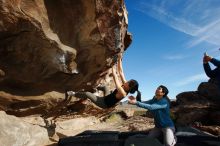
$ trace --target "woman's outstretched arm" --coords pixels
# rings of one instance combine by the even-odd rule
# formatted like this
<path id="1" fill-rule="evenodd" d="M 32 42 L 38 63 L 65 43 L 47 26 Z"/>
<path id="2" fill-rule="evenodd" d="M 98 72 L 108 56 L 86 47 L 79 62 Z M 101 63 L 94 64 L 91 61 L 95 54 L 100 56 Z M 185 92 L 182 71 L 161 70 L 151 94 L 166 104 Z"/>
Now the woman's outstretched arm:
<path id="1" fill-rule="evenodd" d="M 125 76 L 123 71 L 122 62 L 122 53 L 119 53 L 118 58 L 118 66 L 117 64 L 119 74 L 121 78 L 123 84 L 127 82 L 125 78 Z"/>
<path id="2" fill-rule="evenodd" d="M 127 95 L 125 91 L 122 87 L 118 79 L 116 72 L 114 68 L 114 67 L 113 65 L 112 70 L 113 78 L 117 89 L 120 94 L 124 97 Z"/>

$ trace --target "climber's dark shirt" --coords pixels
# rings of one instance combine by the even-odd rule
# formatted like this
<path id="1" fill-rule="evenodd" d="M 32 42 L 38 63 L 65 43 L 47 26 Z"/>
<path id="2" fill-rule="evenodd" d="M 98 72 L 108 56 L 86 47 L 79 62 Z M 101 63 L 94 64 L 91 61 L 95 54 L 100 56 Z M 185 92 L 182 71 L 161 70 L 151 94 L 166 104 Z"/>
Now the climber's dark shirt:
<path id="1" fill-rule="evenodd" d="M 104 100 L 107 107 L 111 107 L 117 104 L 117 103 L 121 100 L 116 98 L 117 89 L 115 89 L 112 93 L 104 97 Z"/>

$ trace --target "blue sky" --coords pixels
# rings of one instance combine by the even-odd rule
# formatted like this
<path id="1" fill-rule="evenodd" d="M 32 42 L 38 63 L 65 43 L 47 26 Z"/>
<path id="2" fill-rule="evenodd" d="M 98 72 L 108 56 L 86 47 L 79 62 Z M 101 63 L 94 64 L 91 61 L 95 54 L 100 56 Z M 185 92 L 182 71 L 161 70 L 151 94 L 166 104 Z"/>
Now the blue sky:
<path id="1" fill-rule="evenodd" d="M 202 64 L 202 59 L 204 52 L 206 52 L 213 57 L 220 58 L 220 52 L 218 49 L 220 46 L 220 0 L 196 0 L 198 1 L 186 0 L 125 0 L 126 7 L 128 12 L 128 18 L 129 22 L 128 27 L 128 31 L 132 33 L 133 37 L 133 41 L 132 43 L 124 54 L 123 61 L 124 72 L 127 80 L 132 79 L 136 79 L 140 85 L 140 90 L 142 93 L 142 98 L 145 100 L 152 98 L 154 95 L 155 89 L 161 84 L 167 86 L 170 91 L 169 96 L 171 98 L 175 98 L 177 94 L 186 91 L 196 91 L 200 83 L 208 80 L 208 77 L 205 75 Z"/>

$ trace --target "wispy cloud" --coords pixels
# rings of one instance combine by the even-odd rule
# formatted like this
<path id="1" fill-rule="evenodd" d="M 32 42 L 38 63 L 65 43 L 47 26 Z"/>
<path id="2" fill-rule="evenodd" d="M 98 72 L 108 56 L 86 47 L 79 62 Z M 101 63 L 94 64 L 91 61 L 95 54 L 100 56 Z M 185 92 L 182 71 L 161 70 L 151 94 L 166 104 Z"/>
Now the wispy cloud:
<path id="1" fill-rule="evenodd" d="M 209 51 L 212 53 L 220 53 L 220 48 L 217 47 L 212 49 Z"/>
<path id="2" fill-rule="evenodd" d="M 184 86 L 192 83 L 195 82 L 203 81 L 208 80 L 208 78 L 205 73 L 201 73 L 203 74 L 197 74 L 183 79 L 175 83 L 176 86 L 181 87 L 179 86 Z"/>
<path id="3" fill-rule="evenodd" d="M 220 45 L 220 16 L 219 18 L 220 10 L 220 1 L 216 0 L 210 1 L 205 0 L 195 1 L 188 0 L 180 1 L 167 1 L 163 0 L 163 1 L 156 2 L 152 0 L 144 1 L 146 0 L 140 0 L 140 4 L 138 8 L 138 10 L 148 15 L 169 26 L 181 32 L 185 33 L 194 37 L 196 39 L 194 39 L 188 43 L 188 47 L 192 47 L 201 43 L 205 41 L 215 45 Z"/>
<path id="4" fill-rule="evenodd" d="M 186 58 L 190 56 L 183 55 L 177 54 L 175 55 L 169 55 L 163 56 L 163 59 L 168 60 L 181 60 Z"/>

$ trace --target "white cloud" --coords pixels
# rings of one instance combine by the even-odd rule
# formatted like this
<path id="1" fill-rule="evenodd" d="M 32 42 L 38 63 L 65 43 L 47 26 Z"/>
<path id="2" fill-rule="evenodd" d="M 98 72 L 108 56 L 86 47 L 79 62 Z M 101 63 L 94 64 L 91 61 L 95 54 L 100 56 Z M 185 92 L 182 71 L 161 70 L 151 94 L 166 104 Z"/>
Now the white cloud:
<path id="1" fill-rule="evenodd" d="M 220 54 L 220 48 L 216 47 L 215 47 L 211 49 L 210 50 L 209 52 L 214 54 L 215 53 Z"/>
<path id="2" fill-rule="evenodd" d="M 186 58 L 190 56 L 183 55 L 177 54 L 175 55 L 167 55 L 163 57 L 164 59 L 169 60 L 181 60 Z"/>
<path id="3" fill-rule="evenodd" d="M 199 74 L 191 76 L 181 80 L 174 84 L 179 87 L 181 86 L 183 86 L 196 82 L 203 81 L 207 81 L 208 79 L 208 78 L 205 73 L 201 73 L 203 74 Z"/>
<path id="4" fill-rule="evenodd" d="M 147 1 L 141 1 L 138 10 L 148 15 L 169 26 L 179 31 L 192 36 L 196 38 L 194 39 L 188 43 L 187 47 L 192 47 L 197 45 L 203 42 L 208 42 L 215 45 L 220 45 L 220 16 L 219 18 L 220 11 L 220 7 L 217 6 L 220 4 L 220 2 L 216 0 L 210 1 L 203 0 L 197 1 L 186 0 L 182 1 L 161 1 L 157 2 L 149 0 Z"/>
<path id="5" fill-rule="evenodd" d="M 189 47 L 192 47 L 202 42 L 206 41 L 212 44 L 219 45 L 220 45 L 220 34 L 219 36 L 220 28 L 220 19 L 217 20 L 213 22 L 211 22 L 202 28 L 198 30 L 194 36 L 196 36 L 197 39 L 194 40 L 189 43 Z"/>

